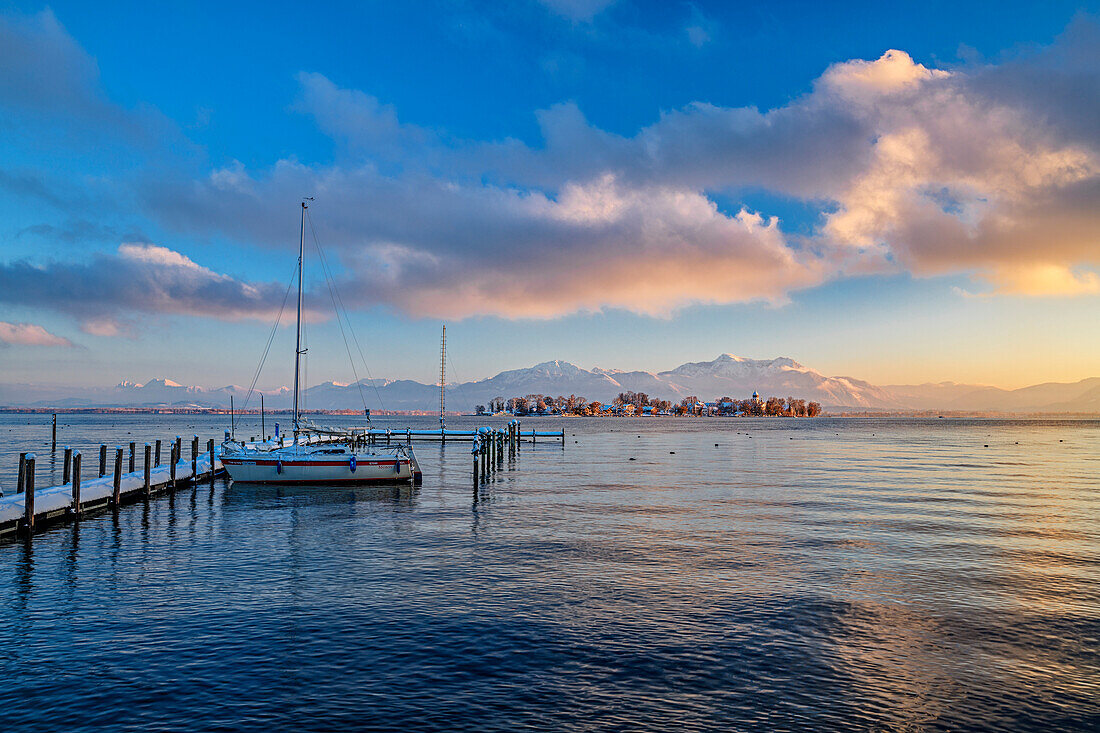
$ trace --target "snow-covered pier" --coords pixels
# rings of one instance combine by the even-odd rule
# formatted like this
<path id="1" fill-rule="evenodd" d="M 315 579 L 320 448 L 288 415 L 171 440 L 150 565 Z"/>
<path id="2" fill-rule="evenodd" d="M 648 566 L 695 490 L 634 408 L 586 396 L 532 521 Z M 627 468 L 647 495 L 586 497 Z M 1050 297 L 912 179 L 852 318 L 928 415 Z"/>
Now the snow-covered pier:
<path id="1" fill-rule="evenodd" d="M 135 442 L 109 450 L 106 444 L 99 445 L 97 472 L 92 461 L 85 463 L 81 452 L 64 447 L 62 484 L 42 488 L 36 488 L 36 455 L 29 453 L 20 454 L 19 477 L 15 493 L 0 496 L 0 539 L 17 534 L 29 537 L 44 527 L 61 522 L 78 520 L 88 514 L 117 509 L 124 505 L 206 481 L 212 481 L 226 472 L 219 459 L 223 448 L 210 438 L 201 451 L 198 436 L 192 436 L 188 459 L 180 436 L 168 444 L 168 463 L 161 464 L 162 440 L 143 444 L 143 456 Z M 402 430 L 371 428 L 334 431 L 332 435 L 315 427 L 292 438 L 285 436 L 267 439 L 252 437 L 244 444 L 255 449 L 275 449 L 295 443 L 320 443 L 349 439 L 372 444 L 410 442 L 414 440 L 468 442 L 473 444 L 475 486 L 496 470 L 502 460 L 505 447 L 514 452 L 523 443 L 565 443 L 565 431 L 522 431 L 518 419 L 501 430 L 483 427 L 473 430 Z M 52 444 L 56 450 L 55 432 Z"/>
<path id="2" fill-rule="evenodd" d="M 111 509 L 206 480 L 212 480 L 225 472 L 218 458 L 221 449 L 209 439 L 205 451 L 199 452 L 197 435 L 192 440 L 191 458 L 184 458 L 182 442 L 179 438 L 169 446 L 170 457 L 166 464 L 159 465 L 159 441 L 157 441 L 157 465 L 153 461 L 154 454 L 151 444 L 144 444 L 144 459 L 141 470 L 123 472 L 124 449 L 121 445 L 114 449 L 113 470 L 107 471 L 106 446 L 101 446 L 99 475 L 92 479 L 94 469 L 82 473 L 82 452 L 65 449 L 64 478 L 62 484 L 43 488 L 35 488 L 36 455 L 21 453 L 19 481 L 16 493 L 0 497 L 0 538 L 17 533 L 27 536 L 48 525 L 81 518 L 86 514 Z M 129 468 L 134 469 L 134 453 L 130 452 Z"/>

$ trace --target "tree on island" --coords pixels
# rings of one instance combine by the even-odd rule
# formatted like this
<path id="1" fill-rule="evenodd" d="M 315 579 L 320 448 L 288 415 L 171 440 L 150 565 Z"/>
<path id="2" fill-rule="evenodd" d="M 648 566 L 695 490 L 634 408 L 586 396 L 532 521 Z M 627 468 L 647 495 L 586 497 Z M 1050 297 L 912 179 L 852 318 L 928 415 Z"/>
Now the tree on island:
<path id="1" fill-rule="evenodd" d="M 497 412 L 506 409 L 516 415 L 541 414 L 565 414 L 589 416 L 600 415 L 605 411 L 605 404 L 597 400 L 591 402 L 574 394 L 555 397 L 548 395 L 530 394 L 525 397 L 502 398 L 496 397 L 489 401 L 488 411 Z M 785 398 L 774 396 L 761 399 L 755 396 L 751 399 L 737 400 L 727 395 L 716 399 L 714 414 L 721 416 L 758 416 L 815 417 L 821 413 L 821 404 L 789 396 Z M 711 415 L 705 402 L 695 395 L 687 396 L 676 405 L 669 401 L 649 397 L 646 393 L 626 391 L 618 394 L 610 404 L 616 413 L 622 415 L 664 414 L 687 415 Z M 477 405 L 477 415 L 487 412 L 485 405 Z"/>

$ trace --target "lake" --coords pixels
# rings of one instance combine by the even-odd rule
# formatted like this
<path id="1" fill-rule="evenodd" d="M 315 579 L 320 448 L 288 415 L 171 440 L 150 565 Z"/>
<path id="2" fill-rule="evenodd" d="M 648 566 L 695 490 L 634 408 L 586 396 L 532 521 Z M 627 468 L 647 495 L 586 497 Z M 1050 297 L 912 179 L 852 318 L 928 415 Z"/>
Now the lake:
<path id="1" fill-rule="evenodd" d="M 424 485 L 324 488 L 203 484 L 0 546 L 0 707 L 7 730 L 518 730 L 1088 730 L 1100 723 L 1100 422 L 1007 420 L 594 418 L 523 420 L 523 429 L 566 430 L 566 444 L 527 445 L 476 492 L 468 444 L 416 444 Z M 59 443 L 81 447 L 93 466 L 98 445 L 197 435 L 221 439 L 225 416 L 59 415 Z M 13 492 L 18 451 L 38 452 L 38 487 L 60 482 L 60 464 L 49 461 L 49 415 L 0 415 L 0 485 Z M 375 418 L 375 426 L 437 427 L 433 418 Z M 258 419 L 246 416 L 237 435 L 259 434 Z M 449 428 L 505 422 L 454 417 Z"/>

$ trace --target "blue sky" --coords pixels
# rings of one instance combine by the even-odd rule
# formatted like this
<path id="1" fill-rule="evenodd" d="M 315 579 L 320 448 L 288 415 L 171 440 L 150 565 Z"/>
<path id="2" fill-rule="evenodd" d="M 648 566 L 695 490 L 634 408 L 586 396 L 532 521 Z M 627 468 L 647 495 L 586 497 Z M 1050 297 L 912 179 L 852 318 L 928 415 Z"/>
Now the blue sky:
<path id="1" fill-rule="evenodd" d="M 321 243 L 340 268 L 338 279 L 373 375 L 435 380 L 439 323 L 448 322 L 454 369 L 465 380 L 558 357 L 586 366 L 658 370 L 728 352 L 762 359 L 784 354 L 823 372 L 889 383 L 953 380 L 1011 386 L 1100 375 L 1100 348 L 1081 338 L 1099 317 L 1097 7 L 1091 3 L 766 4 L 553 1 L 512 3 L 182 4 L 119 3 L 91 10 L 83 3 L 9 4 L 0 11 L 0 128 L 6 141 L 0 161 L 0 356 L 5 382 L 101 384 L 160 376 L 203 385 L 249 382 L 294 263 L 299 195 L 316 195 L 313 217 Z M 316 267 L 311 277 L 310 380 L 352 378 Z M 281 331 L 262 386 L 289 382 L 289 332 Z"/>

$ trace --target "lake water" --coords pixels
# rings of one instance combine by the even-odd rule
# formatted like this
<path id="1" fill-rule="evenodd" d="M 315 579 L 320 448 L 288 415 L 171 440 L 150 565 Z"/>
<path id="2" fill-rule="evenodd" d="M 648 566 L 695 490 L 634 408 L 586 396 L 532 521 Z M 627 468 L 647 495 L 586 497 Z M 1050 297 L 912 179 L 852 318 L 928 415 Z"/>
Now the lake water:
<path id="1" fill-rule="evenodd" d="M 528 445 L 475 493 L 468 444 L 417 444 L 424 485 L 318 489 L 206 484 L 0 546 L 0 712 L 6 730 L 331 730 L 335 729 L 468 730 L 1088 730 L 1100 725 L 1100 422 L 864 419 L 619 419 L 524 420 L 524 429 L 566 430 L 567 445 Z M 183 436 L 221 437 L 224 417 L 61 415 L 58 441 L 83 448 L 94 466 L 97 445 Z M 0 419 L 0 485 L 12 491 L 18 450 L 39 452 L 39 487 L 60 481 L 49 459 L 49 416 L 3 415 Z M 388 424 L 431 427 L 433 419 L 393 418 Z M 249 422 L 237 434 L 259 434 Z"/>

